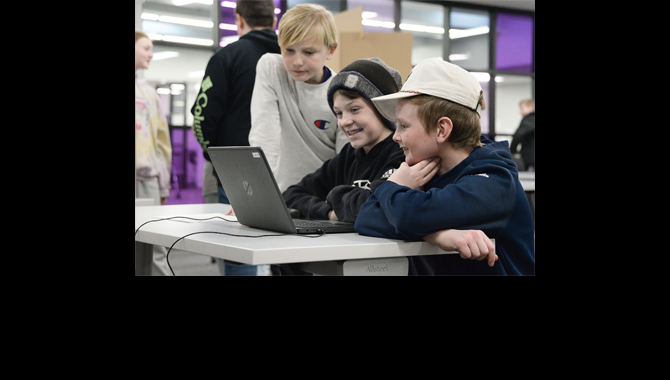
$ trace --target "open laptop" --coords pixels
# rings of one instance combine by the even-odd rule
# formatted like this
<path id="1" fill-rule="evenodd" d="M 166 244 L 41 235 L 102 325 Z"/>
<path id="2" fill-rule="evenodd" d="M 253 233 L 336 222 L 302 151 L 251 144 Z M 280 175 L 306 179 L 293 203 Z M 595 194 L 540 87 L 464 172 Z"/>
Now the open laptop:
<path id="1" fill-rule="evenodd" d="M 280 232 L 298 234 L 333 233 L 355 232 L 353 223 L 323 220 L 292 219 L 262 149 L 258 147 L 236 146 L 238 147 L 208 147 L 207 152 L 239 222 L 250 227 Z"/>

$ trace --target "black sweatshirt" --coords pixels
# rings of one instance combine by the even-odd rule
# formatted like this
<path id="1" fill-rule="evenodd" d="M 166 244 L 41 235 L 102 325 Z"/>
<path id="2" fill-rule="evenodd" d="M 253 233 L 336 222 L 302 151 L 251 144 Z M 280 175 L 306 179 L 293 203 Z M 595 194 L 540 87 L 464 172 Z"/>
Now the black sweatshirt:
<path id="1" fill-rule="evenodd" d="M 249 146 L 248 137 L 251 125 L 250 103 L 255 82 L 257 62 L 264 53 L 281 53 L 277 41 L 277 34 L 270 28 L 261 30 L 254 30 L 244 35 L 237 41 L 232 43 L 221 49 L 211 57 L 208 63 L 198 96 L 191 110 L 194 117 L 194 133 L 204 150 L 205 159 L 210 160 L 206 151 L 208 146 Z"/>
<path id="2" fill-rule="evenodd" d="M 282 195 L 288 207 L 300 210 L 301 218 L 316 219 L 328 219 L 328 213 L 332 208 L 340 221 L 354 222 L 361 206 L 378 186 L 385 182 L 390 175 L 398 168 L 405 159 L 404 153 L 393 139 L 393 133 L 384 140 L 373 147 L 370 152 L 366 155 L 363 149 L 355 149 L 349 144 L 343 147 L 340 153 L 323 164 L 321 168 L 303 178 L 298 184 L 290 186 Z"/>

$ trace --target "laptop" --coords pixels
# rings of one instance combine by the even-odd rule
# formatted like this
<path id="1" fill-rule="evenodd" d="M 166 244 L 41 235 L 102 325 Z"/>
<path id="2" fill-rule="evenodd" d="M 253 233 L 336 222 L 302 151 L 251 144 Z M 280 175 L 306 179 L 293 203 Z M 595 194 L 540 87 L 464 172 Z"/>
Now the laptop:
<path id="1" fill-rule="evenodd" d="M 263 151 L 260 147 L 237 146 L 235 147 L 209 147 L 207 150 L 215 171 L 221 182 L 239 223 L 250 227 L 292 234 L 310 234 L 355 232 L 353 223 L 325 220 L 292 219 Z"/>

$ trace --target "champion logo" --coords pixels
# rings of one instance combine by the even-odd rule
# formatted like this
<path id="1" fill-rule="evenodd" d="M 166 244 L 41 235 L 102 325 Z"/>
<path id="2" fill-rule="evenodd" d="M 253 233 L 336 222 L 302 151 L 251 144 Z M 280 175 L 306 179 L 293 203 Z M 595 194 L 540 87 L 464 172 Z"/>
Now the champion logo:
<path id="1" fill-rule="evenodd" d="M 323 120 L 316 120 L 314 123 L 314 124 L 317 128 L 323 130 L 325 130 L 329 127 L 325 124 L 329 123 L 329 121 Z"/>

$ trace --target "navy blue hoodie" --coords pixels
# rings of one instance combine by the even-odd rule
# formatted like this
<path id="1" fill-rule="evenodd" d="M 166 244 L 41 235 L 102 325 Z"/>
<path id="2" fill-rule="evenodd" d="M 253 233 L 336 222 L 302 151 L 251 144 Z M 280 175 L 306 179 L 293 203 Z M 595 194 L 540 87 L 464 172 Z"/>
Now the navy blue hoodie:
<path id="1" fill-rule="evenodd" d="M 416 190 L 388 181 L 379 186 L 361 207 L 355 223 L 356 231 L 363 235 L 413 241 L 418 241 L 428 234 L 445 229 L 480 229 L 490 238 L 495 238 L 496 253 L 500 259 L 490 268 L 485 260 L 479 261 L 462 259 L 459 255 L 453 254 L 408 257 L 410 266 L 409 275 L 535 275 L 534 233 L 531 212 L 525 193 L 518 179 L 517 166 L 513 163 L 508 141 L 494 142 L 483 136 L 480 141 L 486 145 L 474 149 L 468 157 L 446 173 L 433 179 L 424 186 L 425 191 Z"/>

